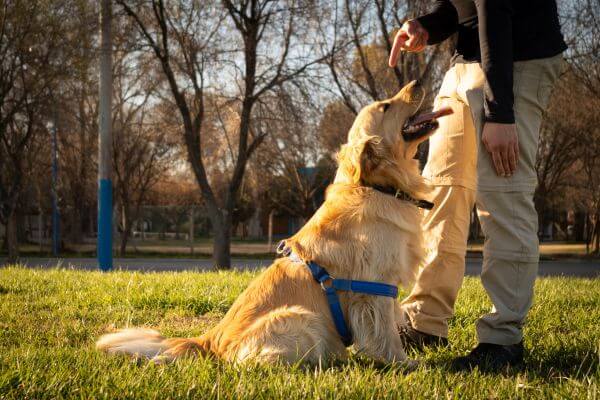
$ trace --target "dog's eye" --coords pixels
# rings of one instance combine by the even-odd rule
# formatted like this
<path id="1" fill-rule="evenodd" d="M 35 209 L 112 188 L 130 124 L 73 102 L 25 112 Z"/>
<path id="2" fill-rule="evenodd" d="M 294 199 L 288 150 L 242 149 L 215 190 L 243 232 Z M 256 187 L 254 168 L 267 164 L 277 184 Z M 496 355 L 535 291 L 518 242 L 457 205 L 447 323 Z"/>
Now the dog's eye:
<path id="1" fill-rule="evenodd" d="M 391 105 L 391 103 L 381 103 L 380 108 L 381 111 L 385 113 L 389 108 Z"/>

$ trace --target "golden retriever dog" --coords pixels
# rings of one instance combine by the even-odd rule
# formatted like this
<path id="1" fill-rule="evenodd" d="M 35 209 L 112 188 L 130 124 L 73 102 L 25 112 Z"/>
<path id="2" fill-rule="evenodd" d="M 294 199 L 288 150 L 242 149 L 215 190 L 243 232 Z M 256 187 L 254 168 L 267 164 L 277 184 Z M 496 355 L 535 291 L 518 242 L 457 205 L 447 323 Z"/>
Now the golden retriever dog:
<path id="1" fill-rule="evenodd" d="M 437 126 L 436 118 L 451 111 L 443 110 L 415 117 L 424 96 L 424 90 L 413 81 L 390 99 L 373 103 L 360 111 L 338 156 L 338 167 L 334 183 L 327 188 L 326 200 L 301 230 L 285 242 L 285 247 L 293 251 L 293 257 L 281 257 L 256 278 L 234 303 L 221 322 L 198 338 L 165 338 L 155 331 L 148 329 L 126 329 L 102 336 L 97 343 L 98 348 L 109 353 L 121 353 L 150 358 L 157 362 L 169 361 L 187 355 L 214 356 L 231 362 L 286 363 L 306 362 L 316 364 L 347 357 L 347 349 L 337 331 L 323 287 L 314 280 L 305 262 L 312 261 L 327 269 L 332 277 L 407 286 L 412 282 L 423 256 L 420 212 L 413 199 L 425 199 L 430 189 L 419 173 L 417 161 L 413 160 L 417 147 Z M 355 351 L 377 362 L 390 363 L 406 361 L 406 356 L 398 331 L 402 316 L 396 298 L 340 291 L 339 298 L 345 321 L 351 332 Z M 401 198 L 377 188 L 391 188 L 405 193 Z"/>

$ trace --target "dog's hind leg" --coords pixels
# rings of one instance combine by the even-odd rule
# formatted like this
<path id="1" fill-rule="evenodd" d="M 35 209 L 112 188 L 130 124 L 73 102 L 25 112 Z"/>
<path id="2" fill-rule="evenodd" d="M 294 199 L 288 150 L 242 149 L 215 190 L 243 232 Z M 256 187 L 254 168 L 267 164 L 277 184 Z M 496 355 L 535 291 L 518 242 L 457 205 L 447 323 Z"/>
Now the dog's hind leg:
<path id="1" fill-rule="evenodd" d="M 289 364 L 293 364 L 297 362 L 306 362 L 310 364 L 318 364 L 332 358 L 345 358 L 346 350 L 341 344 L 331 338 L 332 334 L 328 330 L 324 320 L 314 313 L 298 306 L 286 307 L 273 310 L 261 317 L 252 325 L 241 339 L 236 358 L 238 362 L 247 362 L 270 363 L 283 362 Z"/>
<path id="2" fill-rule="evenodd" d="M 360 295 L 356 295 L 357 297 L 352 300 L 349 307 L 349 318 L 353 333 L 354 345 L 358 352 L 379 362 L 387 363 L 404 362 L 407 357 L 402 344 L 397 328 L 396 321 L 397 317 L 395 305 L 396 301 L 391 298 L 376 297 Z"/>

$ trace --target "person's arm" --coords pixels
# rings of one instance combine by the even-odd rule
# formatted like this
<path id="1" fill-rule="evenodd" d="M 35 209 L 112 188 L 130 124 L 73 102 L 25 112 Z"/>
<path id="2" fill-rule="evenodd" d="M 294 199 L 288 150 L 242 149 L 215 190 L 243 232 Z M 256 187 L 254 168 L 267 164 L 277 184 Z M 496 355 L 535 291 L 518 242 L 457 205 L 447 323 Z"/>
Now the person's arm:
<path id="1" fill-rule="evenodd" d="M 513 102 L 513 69 L 512 26 L 512 5 L 510 0 L 476 0 L 481 59 L 481 66 L 486 79 L 484 90 L 485 98 L 485 121 L 509 124 L 514 123 Z"/>
<path id="2" fill-rule="evenodd" d="M 484 97 L 485 122 L 482 134 L 482 142 L 489 153 L 493 164 L 499 176 L 511 176 L 516 170 L 519 154 L 518 136 L 515 123 L 513 107 L 514 100 L 513 89 L 512 7 L 511 0 L 475 0 L 478 17 L 478 28 L 481 58 L 481 66 L 485 76 Z"/>
<path id="3" fill-rule="evenodd" d="M 433 12 L 418 18 L 406 21 L 396 34 L 388 63 L 389 67 L 395 67 L 401 50 L 416 52 L 422 51 L 427 45 L 436 44 L 444 40 L 457 30 L 458 24 L 458 15 L 456 10 L 449 0 L 436 0 Z"/>
<path id="4" fill-rule="evenodd" d="M 424 29 L 428 32 L 429 36 L 427 42 L 428 45 L 437 44 L 445 40 L 457 30 L 458 26 L 458 15 L 456 9 L 449 0 L 437 0 L 432 11 L 429 14 L 416 18 Z"/>

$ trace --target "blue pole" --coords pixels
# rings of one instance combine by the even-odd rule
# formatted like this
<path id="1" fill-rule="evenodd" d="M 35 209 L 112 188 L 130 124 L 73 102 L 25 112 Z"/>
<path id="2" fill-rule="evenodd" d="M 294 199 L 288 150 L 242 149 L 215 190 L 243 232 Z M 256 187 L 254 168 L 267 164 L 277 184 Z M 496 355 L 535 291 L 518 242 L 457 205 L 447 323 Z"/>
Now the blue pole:
<path id="1" fill-rule="evenodd" d="M 98 189 L 98 244 L 97 242 L 98 262 L 99 266 L 102 271 L 110 271 L 113 267 L 112 252 L 112 183 L 110 179 L 100 179 Z"/>
<path id="2" fill-rule="evenodd" d="M 102 0 L 100 12 L 100 29 L 101 33 L 100 60 L 99 113 L 99 157 L 98 180 L 98 230 L 97 251 L 99 268 L 103 271 L 111 270 L 113 266 L 112 249 L 112 183 L 111 179 L 112 171 L 112 139 L 111 126 L 112 122 L 111 113 L 112 87 L 112 63 L 111 52 L 112 48 L 111 29 L 111 0 Z"/>
<path id="3" fill-rule="evenodd" d="M 59 254 L 60 234 L 60 217 L 58 207 L 58 195 L 57 191 L 58 169 L 58 162 L 57 125 L 57 119 L 55 114 L 53 123 L 52 136 L 52 213 L 52 253 L 56 258 Z"/>

